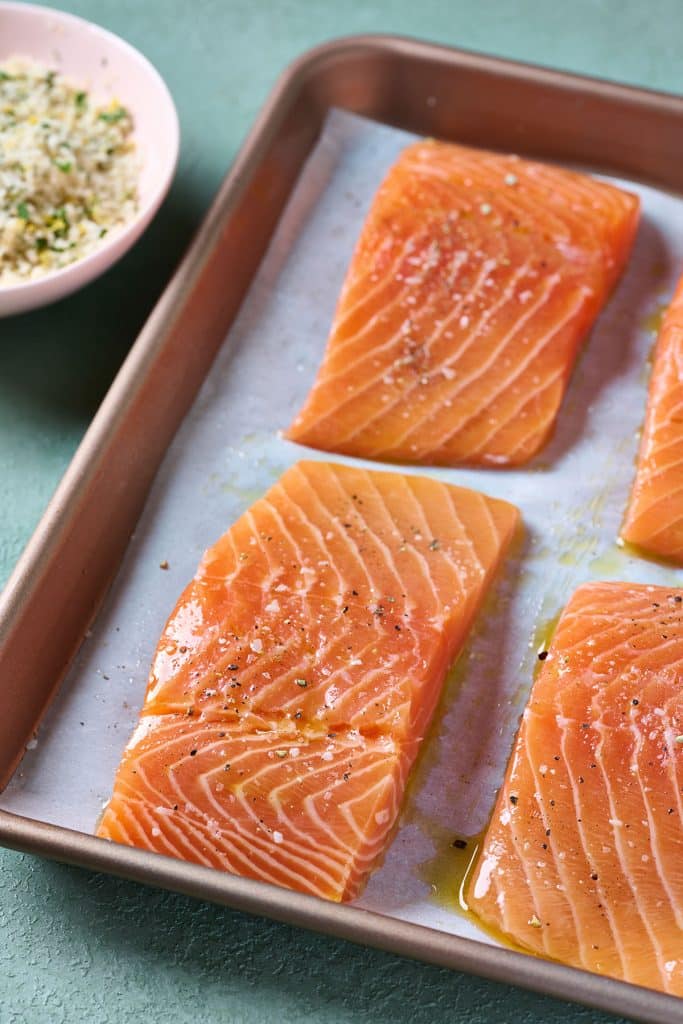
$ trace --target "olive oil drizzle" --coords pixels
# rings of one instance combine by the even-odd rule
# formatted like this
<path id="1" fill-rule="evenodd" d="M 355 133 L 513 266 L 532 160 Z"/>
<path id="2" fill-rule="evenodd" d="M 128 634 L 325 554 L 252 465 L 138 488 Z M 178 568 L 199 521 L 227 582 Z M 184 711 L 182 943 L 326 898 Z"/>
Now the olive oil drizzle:
<path id="1" fill-rule="evenodd" d="M 497 943 L 511 949 L 538 956 L 534 951 L 517 944 L 506 934 L 482 921 L 476 913 L 470 909 L 467 899 L 467 890 L 477 865 L 488 827 L 476 834 L 467 836 L 453 836 L 442 826 L 413 809 L 410 818 L 433 843 L 436 853 L 419 866 L 418 875 L 430 888 L 430 901 L 445 909 L 456 912 L 468 920 L 480 931 L 488 935 Z M 529 645 L 535 653 L 535 673 L 539 670 L 544 660 L 561 616 L 560 612 L 541 620 L 534 631 Z"/>

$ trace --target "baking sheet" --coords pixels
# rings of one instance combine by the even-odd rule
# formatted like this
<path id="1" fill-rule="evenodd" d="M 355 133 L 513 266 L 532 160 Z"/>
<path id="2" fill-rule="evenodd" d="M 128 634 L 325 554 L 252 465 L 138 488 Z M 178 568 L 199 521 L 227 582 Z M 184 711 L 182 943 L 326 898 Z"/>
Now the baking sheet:
<path id="1" fill-rule="evenodd" d="M 328 458 L 287 443 L 276 435 L 300 407 L 319 363 L 338 293 L 367 208 L 384 173 L 412 135 L 334 110 L 299 182 L 242 309 L 195 404 L 168 453 L 109 598 L 27 755 L 0 800 L 0 809 L 91 833 L 110 790 L 120 755 L 137 718 L 156 641 L 180 591 L 192 575 L 204 549 L 298 457 Z M 551 444 L 523 471 L 428 470 L 432 475 L 514 501 L 523 511 L 527 539 L 507 565 L 450 682 L 414 779 L 394 842 L 358 904 L 366 908 L 456 934 L 490 940 L 454 908 L 434 899 L 433 883 L 455 836 L 472 836 L 484 827 L 503 774 L 517 722 L 528 692 L 541 633 L 578 583 L 595 577 L 673 584 L 679 577 L 674 570 L 627 556 L 614 542 L 629 489 L 643 411 L 653 330 L 683 262 L 683 200 L 628 182 L 643 197 L 643 221 L 630 266 L 579 362 Z"/>

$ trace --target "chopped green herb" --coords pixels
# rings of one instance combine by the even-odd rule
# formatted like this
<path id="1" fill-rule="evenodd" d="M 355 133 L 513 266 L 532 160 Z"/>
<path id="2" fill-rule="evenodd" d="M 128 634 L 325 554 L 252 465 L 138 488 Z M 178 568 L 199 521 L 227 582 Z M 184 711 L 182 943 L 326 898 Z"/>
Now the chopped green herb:
<path id="1" fill-rule="evenodd" d="M 121 107 L 111 111 L 104 111 L 99 114 L 99 119 L 107 123 L 112 124 L 117 123 L 127 116 L 127 112 L 125 108 Z"/>
<path id="2" fill-rule="evenodd" d="M 303 688 L 307 687 L 308 684 L 306 679 L 302 678 L 297 678 L 296 677 L 295 682 L 299 687 Z"/>
<path id="3" fill-rule="evenodd" d="M 70 222 L 64 206 L 55 210 L 54 215 L 54 220 L 52 225 L 52 229 L 57 238 L 64 238 L 70 225 Z"/>
<path id="4" fill-rule="evenodd" d="M 133 121 L 130 112 L 117 100 L 104 107 L 96 107 L 84 84 L 74 86 L 56 70 L 23 59 L 0 64 L 0 137 L 13 181 L 11 189 L 0 203 L 0 232 L 7 244 L 0 266 L 0 285 L 69 265 L 101 244 L 99 240 L 132 217 L 138 205 L 137 182 L 139 172 L 132 135 Z M 25 230 L 5 231 L 11 222 Z M 87 174 L 75 174 L 82 167 L 89 169 Z"/>

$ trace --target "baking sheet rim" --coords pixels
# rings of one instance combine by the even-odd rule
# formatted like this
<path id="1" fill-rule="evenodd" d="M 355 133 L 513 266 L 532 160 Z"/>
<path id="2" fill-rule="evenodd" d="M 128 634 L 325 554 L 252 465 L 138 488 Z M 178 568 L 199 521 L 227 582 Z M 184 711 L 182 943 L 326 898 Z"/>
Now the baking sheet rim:
<path id="1" fill-rule="evenodd" d="M 675 997 L 503 947 L 496 946 L 383 915 L 346 904 L 340 904 L 284 888 L 104 840 L 58 826 L 35 821 L 0 810 L 0 838 L 4 845 L 19 851 L 36 853 L 74 866 L 108 872 L 138 883 L 160 886 L 197 899 L 206 899 L 245 913 L 263 915 L 282 922 L 440 966 L 475 974 L 496 982 L 510 984 L 610 1012 L 628 1012 L 633 1019 L 666 1023 L 680 1016 L 681 1002 Z"/>
<path id="2" fill-rule="evenodd" d="M 572 1001 L 579 1001 L 608 1012 L 620 1012 L 645 1021 L 683 1020 L 683 1006 L 675 997 L 559 964 L 351 906 L 335 904 L 260 882 L 107 842 L 95 837 L 0 810 L 0 845 L 151 884 L 339 937 Z M 675 96 L 394 36 L 347 36 L 311 49 L 296 60 L 278 79 L 179 267 L 153 311 L 104 400 L 0 598 L 0 640 L 11 635 L 12 620 L 30 595 L 33 571 L 47 560 L 62 531 L 77 513 L 79 495 L 92 472 L 111 427 L 123 413 L 129 394 L 169 331 L 193 283 L 197 281 L 227 216 L 248 183 L 245 174 L 269 131 L 273 132 L 307 84 L 331 64 L 364 54 L 420 57 L 435 62 L 441 59 L 486 73 L 503 73 L 541 85 L 545 82 L 568 86 L 579 92 L 623 99 L 644 106 L 653 105 L 683 116 L 683 99 Z"/>

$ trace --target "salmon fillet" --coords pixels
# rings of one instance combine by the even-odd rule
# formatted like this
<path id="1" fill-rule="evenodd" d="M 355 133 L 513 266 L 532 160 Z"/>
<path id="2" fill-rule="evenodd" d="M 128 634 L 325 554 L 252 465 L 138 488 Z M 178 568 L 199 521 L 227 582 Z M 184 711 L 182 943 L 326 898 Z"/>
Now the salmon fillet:
<path id="1" fill-rule="evenodd" d="M 423 464 L 518 465 L 535 455 L 551 433 L 578 350 L 627 261 L 638 222 L 639 198 L 588 176 L 518 158 L 432 141 L 421 141 L 404 150 L 374 198 L 344 284 L 322 364 L 304 406 L 288 430 L 288 439 L 320 449 L 375 459 Z"/>
<path id="2" fill-rule="evenodd" d="M 423 478 L 305 461 L 294 466 L 207 552 L 167 623 L 154 659 L 139 725 L 125 752 L 97 835 L 340 901 L 355 898 L 384 848 L 399 811 L 406 780 L 432 716 L 447 670 L 461 649 L 475 615 L 519 520 L 515 507 L 472 491 Z"/>
<path id="3" fill-rule="evenodd" d="M 683 590 L 624 583 L 590 583 L 577 590 L 565 610 L 530 697 L 498 800 L 467 893 L 468 906 L 487 924 L 529 950 L 569 964 L 683 996 L 683 686 Z"/>
<path id="4" fill-rule="evenodd" d="M 662 325 L 657 342 L 649 389 L 647 409 L 635 480 L 621 535 L 623 539 L 651 553 L 683 564 L 683 281 L 682 277 Z"/>

